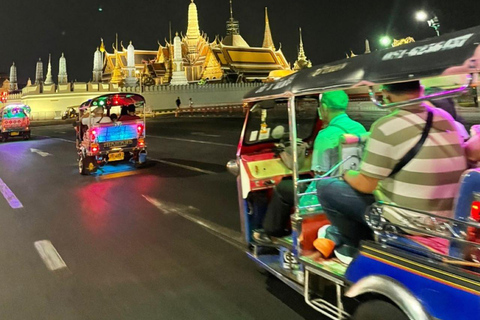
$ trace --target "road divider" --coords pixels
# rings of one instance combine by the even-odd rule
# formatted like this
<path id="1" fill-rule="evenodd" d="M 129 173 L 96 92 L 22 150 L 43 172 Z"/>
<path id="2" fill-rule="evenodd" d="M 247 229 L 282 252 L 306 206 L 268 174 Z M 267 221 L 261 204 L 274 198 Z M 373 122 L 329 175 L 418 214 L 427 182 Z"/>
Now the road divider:
<path id="1" fill-rule="evenodd" d="M 66 264 L 56 249 L 53 245 L 49 240 L 42 240 L 34 242 L 34 245 L 38 253 L 48 269 L 51 271 L 55 271 L 64 269 L 68 269 Z"/>
<path id="2" fill-rule="evenodd" d="M 4 180 L 0 179 L 0 191 L 10 206 L 14 209 L 18 209 L 23 208 L 23 205 L 11 190 L 3 181 Z"/>

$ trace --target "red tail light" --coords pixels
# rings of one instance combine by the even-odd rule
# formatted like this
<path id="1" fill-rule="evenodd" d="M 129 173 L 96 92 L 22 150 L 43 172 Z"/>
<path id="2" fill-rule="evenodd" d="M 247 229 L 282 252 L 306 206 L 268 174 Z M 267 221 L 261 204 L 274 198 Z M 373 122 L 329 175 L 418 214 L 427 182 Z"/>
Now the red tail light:
<path id="1" fill-rule="evenodd" d="M 99 145 L 97 144 L 91 144 L 90 149 L 93 154 L 95 154 L 99 152 Z"/>
<path id="2" fill-rule="evenodd" d="M 97 132 L 96 129 L 93 129 L 90 134 L 91 141 L 94 141 L 95 140 L 97 136 Z"/>
<path id="3" fill-rule="evenodd" d="M 471 205 L 471 218 L 476 221 L 479 222 L 480 222 L 480 201 L 473 201 Z"/>
<path id="4" fill-rule="evenodd" d="M 145 143 L 144 139 L 138 139 L 137 143 L 137 147 L 139 148 L 143 148 L 145 147 Z"/>
<path id="5" fill-rule="evenodd" d="M 144 125 L 142 124 L 138 124 L 137 127 L 137 131 L 138 135 L 142 135 L 144 129 Z"/>

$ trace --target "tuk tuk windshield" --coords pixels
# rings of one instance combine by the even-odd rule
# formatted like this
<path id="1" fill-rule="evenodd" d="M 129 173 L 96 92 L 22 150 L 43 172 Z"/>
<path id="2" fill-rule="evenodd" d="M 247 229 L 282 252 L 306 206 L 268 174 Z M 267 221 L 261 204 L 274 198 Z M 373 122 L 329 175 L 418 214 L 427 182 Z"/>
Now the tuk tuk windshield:
<path id="1" fill-rule="evenodd" d="M 263 101 L 256 104 L 250 109 L 245 132 L 244 143 L 247 145 L 285 141 L 289 139 L 289 128 L 288 105 L 288 100 L 273 100 Z M 300 98 L 295 102 L 296 110 L 297 138 L 304 140 L 312 136 L 314 132 L 318 115 L 317 111 L 318 105 L 318 98 Z"/>

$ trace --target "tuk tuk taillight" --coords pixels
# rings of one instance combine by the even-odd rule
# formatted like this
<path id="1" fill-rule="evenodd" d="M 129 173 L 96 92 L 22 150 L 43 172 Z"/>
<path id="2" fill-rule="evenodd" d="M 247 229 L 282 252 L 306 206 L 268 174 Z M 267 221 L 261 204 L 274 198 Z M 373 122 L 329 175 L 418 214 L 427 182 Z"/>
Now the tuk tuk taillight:
<path id="1" fill-rule="evenodd" d="M 471 218 L 476 221 L 479 222 L 480 222 L 480 201 L 473 201 L 471 205 Z"/>
<path id="2" fill-rule="evenodd" d="M 137 147 L 139 148 L 143 148 L 145 147 L 145 143 L 144 139 L 140 138 L 142 139 L 138 139 L 137 143 Z"/>
<path id="3" fill-rule="evenodd" d="M 99 152 L 99 145 L 97 144 L 91 144 L 90 148 L 91 152 L 91 153 L 95 154 Z"/>
<path id="4" fill-rule="evenodd" d="M 96 139 L 97 135 L 97 131 L 95 129 L 91 131 L 90 135 L 91 141 L 94 141 Z"/>
<path id="5" fill-rule="evenodd" d="M 138 124 L 137 127 L 137 131 L 138 135 L 142 135 L 144 128 L 143 124 Z"/>

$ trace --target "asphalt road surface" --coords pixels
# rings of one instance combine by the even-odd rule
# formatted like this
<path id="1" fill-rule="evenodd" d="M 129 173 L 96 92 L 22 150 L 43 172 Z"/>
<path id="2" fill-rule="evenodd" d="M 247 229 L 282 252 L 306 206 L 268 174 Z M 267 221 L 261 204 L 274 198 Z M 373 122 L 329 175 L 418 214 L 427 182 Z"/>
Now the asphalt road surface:
<path id="1" fill-rule="evenodd" d="M 240 242 L 240 228 L 235 180 L 225 169 L 226 162 L 234 158 L 243 118 L 163 118 L 148 121 L 147 130 L 150 163 L 148 167 L 136 170 L 129 165 L 112 165 L 92 176 L 78 175 L 73 129 L 71 124 L 33 128 L 31 141 L 13 140 L 0 144 L 0 238 L 0 319 L 250 319 L 323 319 L 303 302 L 303 297 L 261 270 L 248 259 Z"/>

